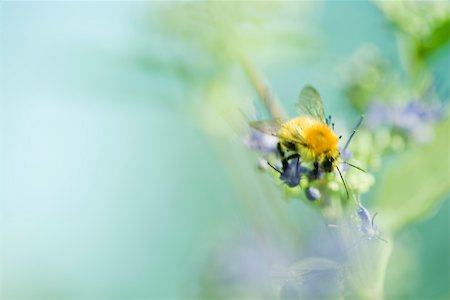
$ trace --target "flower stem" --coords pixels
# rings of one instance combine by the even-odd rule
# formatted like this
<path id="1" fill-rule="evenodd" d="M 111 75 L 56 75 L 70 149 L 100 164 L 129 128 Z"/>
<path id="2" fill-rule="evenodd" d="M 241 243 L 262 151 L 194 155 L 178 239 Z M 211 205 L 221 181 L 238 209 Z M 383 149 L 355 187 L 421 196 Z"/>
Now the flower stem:
<path id="1" fill-rule="evenodd" d="M 263 78 L 249 61 L 249 60 L 241 56 L 240 62 L 247 76 L 251 82 L 264 106 L 265 106 L 268 111 L 273 119 L 286 119 L 286 114 L 283 109 L 279 104 L 278 101 L 264 82 Z"/>

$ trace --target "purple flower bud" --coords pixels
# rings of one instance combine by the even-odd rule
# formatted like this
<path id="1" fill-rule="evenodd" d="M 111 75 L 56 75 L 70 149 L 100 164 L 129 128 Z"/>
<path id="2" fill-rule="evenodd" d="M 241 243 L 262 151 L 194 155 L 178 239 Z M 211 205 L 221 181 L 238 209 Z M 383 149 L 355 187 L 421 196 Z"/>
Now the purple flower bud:
<path id="1" fill-rule="evenodd" d="M 374 222 L 374 220 L 377 214 L 375 213 L 372 217 L 370 214 L 368 210 L 360 203 L 358 205 L 357 212 L 356 212 L 360 220 L 360 223 L 359 228 L 364 237 L 369 240 L 376 238 L 385 242 L 387 241 L 385 240 L 378 235 L 378 227 Z"/>
<path id="2" fill-rule="evenodd" d="M 321 193 L 320 192 L 317 188 L 313 187 L 309 187 L 305 190 L 305 194 L 307 198 L 311 201 L 314 201 L 320 198 L 321 197 Z"/>
<path id="3" fill-rule="evenodd" d="M 277 153 L 276 146 L 278 142 L 278 138 L 261 132 L 255 129 L 251 129 L 249 135 L 245 137 L 243 141 L 246 146 L 252 149 L 260 151 L 264 155 L 268 155 L 273 153 Z"/>
<path id="4" fill-rule="evenodd" d="M 357 210 L 357 214 L 361 221 L 361 223 L 365 226 L 369 226 L 367 225 L 371 222 L 371 218 L 370 214 L 366 208 L 360 204 L 359 205 Z"/>
<path id="5" fill-rule="evenodd" d="M 339 168 L 342 173 L 346 173 L 348 171 L 349 167 L 348 165 L 343 162 L 345 162 L 349 161 L 352 157 L 353 155 L 352 151 L 347 148 L 345 150 L 341 148 L 339 149 L 340 153 L 340 157 L 342 161 L 342 162 L 339 167 Z"/>
<path id="6" fill-rule="evenodd" d="M 323 177 L 324 173 L 321 169 L 317 168 L 314 168 L 308 171 L 308 180 L 310 181 L 314 181 Z"/>
<path id="7" fill-rule="evenodd" d="M 351 159 L 353 155 L 352 151 L 347 148 L 348 149 L 344 149 L 346 150 L 340 148 L 339 150 L 340 152 L 340 157 L 342 160 L 343 161 L 347 161 Z"/>
<path id="8" fill-rule="evenodd" d="M 385 104 L 380 102 L 374 102 L 369 106 L 366 117 L 366 123 L 369 129 L 375 129 L 381 126 L 386 126 L 395 128 L 403 132 L 410 137 L 420 141 L 422 140 L 426 140 L 426 136 L 429 132 L 428 128 L 432 122 L 439 120 L 442 116 L 442 108 L 438 105 L 431 105 L 418 100 L 411 100 L 411 101 L 404 103 Z"/>
<path id="9" fill-rule="evenodd" d="M 307 169 L 301 166 L 301 165 L 299 157 L 297 157 L 283 163 L 283 170 L 281 171 L 274 167 L 273 167 L 276 171 L 280 173 L 280 179 L 287 185 L 292 188 L 298 186 L 300 181 L 300 177 L 307 172 Z"/>

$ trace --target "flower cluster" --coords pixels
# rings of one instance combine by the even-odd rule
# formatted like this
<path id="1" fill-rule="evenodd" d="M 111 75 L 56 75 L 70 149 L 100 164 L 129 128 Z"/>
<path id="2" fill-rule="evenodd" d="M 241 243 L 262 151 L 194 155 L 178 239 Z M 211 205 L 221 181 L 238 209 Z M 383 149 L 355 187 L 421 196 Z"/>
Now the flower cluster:
<path id="1" fill-rule="evenodd" d="M 275 137 L 254 129 L 251 129 L 248 136 L 243 139 L 243 143 L 248 147 L 254 150 L 259 151 L 261 155 L 266 156 L 276 153 L 277 149 L 278 138 Z"/>
<path id="2" fill-rule="evenodd" d="M 366 126 L 372 131 L 381 127 L 386 127 L 408 139 L 412 139 L 419 142 L 427 141 L 431 135 L 432 123 L 438 120 L 442 117 L 442 110 L 436 105 L 427 104 L 422 101 L 412 100 L 412 101 L 401 103 L 395 103 L 389 104 L 378 101 L 371 103 L 368 109 Z"/>
<path id="3" fill-rule="evenodd" d="M 327 173 L 318 168 L 316 164 L 302 160 L 299 155 L 293 155 L 289 157 L 284 157 L 278 149 L 278 140 L 276 137 L 251 129 L 250 133 L 244 140 L 244 144 L 250 148 L 257 151 L 261 155 L 260 162 L 261 169 L 267 170 L 281 181 L 286 188 L 287 194 L 305 198 L 311 202 L 317 202 L 321 205 L 328 205 L 332 197 L 340 197 L 344 195 L 348 198 L 348 188 L 351 188 L 351 193 L 362 193 L 367 191 L 374 181 L 372 175 L 357 170 L 359 176 L 354 176 L 350 170 L 351 166 L 347 163 L 353 156 L 352 151 L 345 147 L 340 147 L 340 161 L 337 166 L 340 172 Z M 347 186 L 344 177 L 348 177 L 351 186 Z"/>

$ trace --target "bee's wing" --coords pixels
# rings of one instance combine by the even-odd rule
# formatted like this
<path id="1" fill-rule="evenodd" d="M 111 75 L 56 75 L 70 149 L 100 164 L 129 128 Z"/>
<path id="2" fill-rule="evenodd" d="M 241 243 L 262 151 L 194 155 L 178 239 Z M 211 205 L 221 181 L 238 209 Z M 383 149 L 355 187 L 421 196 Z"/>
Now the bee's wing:
<path id="1" fill-rule="evenodd" d="M 256 121 L 250 122 L 250 126 L 255 129 L 264 133 L 275 136 L 278 136 L 279 130 L 283 122 L 281 119 L 274 119 L 272 120 Z"/>
<path id="2" fill-rule="evenodd" d="M 325 121 L 324 110 L 322 100 L 320 95 L 316 89 L 309 85 L 304 87 L 299 96 L 299 98 L 296 106 L 298 110 L 302 113 L 313 117 L 323 122 Z"/>

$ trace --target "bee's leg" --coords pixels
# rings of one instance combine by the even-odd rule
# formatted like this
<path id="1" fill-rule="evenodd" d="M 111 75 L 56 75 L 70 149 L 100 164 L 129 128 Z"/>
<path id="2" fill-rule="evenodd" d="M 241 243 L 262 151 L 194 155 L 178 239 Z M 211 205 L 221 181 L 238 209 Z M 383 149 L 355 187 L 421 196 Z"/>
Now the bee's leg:
<path id="1" fill-rule="evenodd" d="M 282 161 L 281 159 L 283 171 L 287 171 L 285 170 L 287 169 L 289 164 L 288 163 L 288 159 L 284 157 L 282 157 Z"/>
<path id="2" fill-rule="evenodd" d="M 279 169 L 274 166 L 269 162 L 266 163 L 269 165 L 269 166 L 280 174 L 282 174 L 282 173 Z"/>
<path id="3" fill-rule="evenodd" d="M 282 161 L 283 172 L 284 171 L 287 169 L 289 165 L 289 161 L 292 159 L 299 158 L 299 155 L 297 154 L 293 154 L 287 157 L 283 157 L 281 161 Z"/>
<path id="4" fill-rule="evenodd" d="M 288 160 L 285 156 L 285 153 L 281 145 L 281 143 L 277 143 L 277 149 L 280 155 L 281 159 L 283 172 L 287 169 L 288 165 Z"/>
<path id="5" fill-rule="evenodd" d="M 318 161 L 315 161 L 314 164 L 314 169 L 312 171 L 312 176 L 311 176 L 313 180 L 317 179 L 319 176 L 319 165 Z"/>
<path id="6" fill-rule="evenodd" d="M 291 155 L 286 158 L 284 158 L 288 161 L 292 159 L 299 158 L 300 157 L 299 154 L 293 154 Z"/>
<path id="7" fill-rule="evenodd" d="M 284 150 L 283 150 L 280 142 L 278 142 L 276 148 L 277 146 L 277 150 L 282 158 L 284 158 L 285 152 L 284 154 Z"/>

